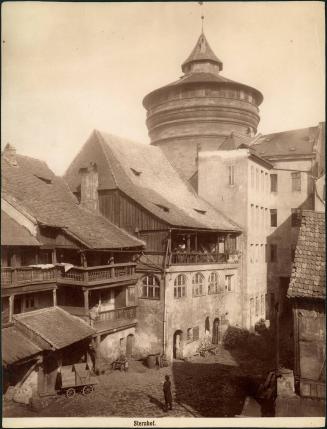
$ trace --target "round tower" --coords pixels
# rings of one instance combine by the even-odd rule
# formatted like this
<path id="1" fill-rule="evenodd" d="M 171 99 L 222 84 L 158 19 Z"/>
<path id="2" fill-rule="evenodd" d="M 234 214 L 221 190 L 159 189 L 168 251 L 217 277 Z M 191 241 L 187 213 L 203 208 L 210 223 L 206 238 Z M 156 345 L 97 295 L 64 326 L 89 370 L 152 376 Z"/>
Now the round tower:
<path id="1" fill-rule="evenodd" d="M 197 170 L 196 163 L 198 150 L 209 150 L 218 149 L 220 145 L 232 133 L 244 137 L 253 137 L 256 133 L 258 124 L 260 120 L 258 107 L 263 99 L 262 94 L 254 88 L 231 80 L 224 77 L 220 74 L 223 68 L 223 64 L 213 52 L 203 32 L 190 55 L 182 65 L 183 76 L 178 80 L 151 92 L 144 98 L 143 105 L 147 111 L 147 125 L 151 143 L 160 146 L 172 163 L 187 179 L 191 179 Z"/>

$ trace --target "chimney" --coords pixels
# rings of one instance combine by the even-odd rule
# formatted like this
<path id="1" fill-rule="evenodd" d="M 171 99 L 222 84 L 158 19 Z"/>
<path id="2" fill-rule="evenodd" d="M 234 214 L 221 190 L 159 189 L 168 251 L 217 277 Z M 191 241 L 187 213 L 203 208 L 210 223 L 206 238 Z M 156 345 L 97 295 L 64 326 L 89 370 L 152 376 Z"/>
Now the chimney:
<path id="1" fill-rule="evenodd" d="M 8 163 L 9 165 L 14 166 L 18 166 L 18 165 L 16 157 L 16 150 L 14 146 L 10 145 L 8 142 L 4 149 L 3 154 L 3 159 L 5 159 Z"/>
<path id="2" fill-rule="evenodd" d="M 79 171 L 81 178 L 81 195 L 80 204 L 89 210 L 98 211 L 99 206 L 98 195 L 98 175 L 97 166 L 95 162 L 91 162 L 88 167 L 82 168 Z"/>

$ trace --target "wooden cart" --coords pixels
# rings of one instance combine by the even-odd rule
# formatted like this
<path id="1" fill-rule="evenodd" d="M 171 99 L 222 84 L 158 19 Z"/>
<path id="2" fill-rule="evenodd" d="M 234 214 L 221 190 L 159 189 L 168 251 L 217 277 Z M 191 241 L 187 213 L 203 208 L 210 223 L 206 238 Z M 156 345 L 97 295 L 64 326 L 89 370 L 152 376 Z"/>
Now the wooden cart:
<path id="1" fill-rule="evenodd" d="M 61 391 L 64 392 L 67 398 L 72 398 L 76 393 L 78 391 L 85 395 L 92 393 L 94 387 L 98 382 L 97 378 L 89 368 L 86 363 L 77 363 L 79 364 L 70 365 L 61 367 Z"/>

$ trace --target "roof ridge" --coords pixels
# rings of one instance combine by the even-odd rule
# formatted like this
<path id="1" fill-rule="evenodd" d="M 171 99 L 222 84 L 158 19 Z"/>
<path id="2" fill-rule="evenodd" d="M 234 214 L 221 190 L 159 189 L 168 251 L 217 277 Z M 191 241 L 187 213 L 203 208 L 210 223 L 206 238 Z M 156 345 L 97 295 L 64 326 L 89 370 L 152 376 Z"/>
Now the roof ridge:
<path id="1" fill-rule="evenodd" d="M 106 144 L 100 131 L 96 130 L 94 130 L 94 132 L 97 138 L 97 140 L 100 145 L 101 149 L 104 154 L 106 160 L 110 168 L 113 179 L 115 184 L 118 189 L 119 187 L 119 186 L 110 160 L 104 148 L 104 144 Z M 109 145 L 106 145 L 109 149 L 112 155 L 113 157 L 114 155 Z"/>

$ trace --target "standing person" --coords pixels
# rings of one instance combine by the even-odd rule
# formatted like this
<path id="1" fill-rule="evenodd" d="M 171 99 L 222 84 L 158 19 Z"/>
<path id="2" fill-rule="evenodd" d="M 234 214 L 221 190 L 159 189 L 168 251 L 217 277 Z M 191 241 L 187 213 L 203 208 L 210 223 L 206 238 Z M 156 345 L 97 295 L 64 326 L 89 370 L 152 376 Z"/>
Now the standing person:
<path id="1" fill-rule="evenodd" d="M 170 379 L 168 375 L 165 376 L 165 381 L 163 385 L 163 389 L 165 401 L 165 407 L 166 411 L 168 411 L 168 407 L 169 405 L 169 409 L 172 410 L 172 401 L 171 384 Z"/>

